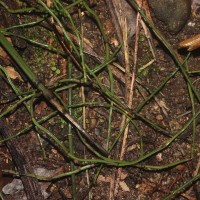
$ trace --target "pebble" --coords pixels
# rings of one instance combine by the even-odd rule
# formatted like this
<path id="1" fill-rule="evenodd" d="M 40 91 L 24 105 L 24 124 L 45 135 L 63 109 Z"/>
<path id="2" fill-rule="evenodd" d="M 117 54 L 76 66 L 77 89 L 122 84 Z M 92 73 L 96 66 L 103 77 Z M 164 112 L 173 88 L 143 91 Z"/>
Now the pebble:
<path id="1" fill-rule="evenodd" d="M 190 16 L 191 10 L 191 0 L 148 0 L 149 5 L 154 13 L 156 18 L 163 22 L 167 27 L 170 33 L 175 34 L 177 33 L 183 28 Z"/>

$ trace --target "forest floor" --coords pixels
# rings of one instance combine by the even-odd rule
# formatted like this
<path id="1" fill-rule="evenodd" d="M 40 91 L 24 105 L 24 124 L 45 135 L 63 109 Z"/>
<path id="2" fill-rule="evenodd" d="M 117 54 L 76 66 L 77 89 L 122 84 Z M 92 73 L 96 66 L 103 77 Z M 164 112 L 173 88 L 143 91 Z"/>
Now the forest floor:
<path id="1" fill-rule="evenodd" d="M 164 40 L 159 39 L 148 25 L 145 30 L 141 24 L 139 34 L 133 36 L 129 42 L 129 69 L 125 67 L 118 56 L 112 58 L 114 46 L 117 40 L 115 28 L 105 1 L 96 0 L 95 3 L 75 4 L 66 8 L 69 14 L 56 12 L 61 4 L 47 6 L 61 22 L 61 25 L 42 3 L 23 3 L 18 8 L 29 7 L 38 9 L 24 13 L 12 14 L 18 21 L 1 24 L 2 28 L 20 24 L 26 24 L 42 20 L 35 24 L 25 26 L 13 34 L 27 38 L 25 44 L 20 40 L 16 43 L 16 37 L 11 37 L 13 45 L 31 70 L 44 85 L 57 96 L 57 101 L 61 103 L 99 146 L 109 151 L 109 158 L 102 156 L 100 151 L 89 142 L 94 149 L 90 150 L 84 145 L 80 136 L 81 130 L 72 124 L 51 105 L 50 99 L 46 99 L 36 87 L 39 82 L 34 85 L 34 81 L 27 77 L 9 55 L 1 47 L 0 54 L 1 73 L 0 78 L 0 131 L 9 131 L 12 135 L 19 134 L 10 141 L 17 141 L 18 146 L 13 148 L 20 148 L 24 153 L 34 169 L 42 169 L 47 170 L 39 175 L 51 177 L 46 181 L 39 182 L 50 194 L 49 199 L 55 200 L 62 199 L 88 199 L 101 200 L 114 199 L 118 200 L 127 199 L 151 199 L 155 200 L 168 199 L 185 199 L 194 200 L 200 199 L 200 146 L 199 113 L 200 87 L 199 80 L 200 52 L 199 48 L 189 53 L 184 49 L 179 49 L 179 43 L 184 40 L 200 33 L 200 17 L 192 15 L 182 30 L 176 34 L 170 34 L 163 24 L 152 17 Z M 18 170 L 7 142 L 1 142 L 0 153 L 1 168 L 0 189 L 13 180 Z M 4 199 L 23 199 L 24 192 L 9 188 L 13 191 L 6 195 L 1 193 Z M 98 18 L 107 39 L 105 40 L 98 26 L 94 13 Z M 4 21 L 7 21 L 8 11 L 2 8 L 4 15 Z M 8 35 L 12 29 L 6 29 L 4 34 Z M 135 78 L 131 89 L 131 77 Z M 55 178 L 57 174 L 62 174 L 62 178 Z M 73 175 L 67 173 L 74 170 Z M 63 1 L 65 7 L 68 1 Z M 112 47 L 106 51 L 107 46 Z M 67 34 L 71 41 L 67 40 Z M 136 58 L 136 66 L 133 65 Z"/>

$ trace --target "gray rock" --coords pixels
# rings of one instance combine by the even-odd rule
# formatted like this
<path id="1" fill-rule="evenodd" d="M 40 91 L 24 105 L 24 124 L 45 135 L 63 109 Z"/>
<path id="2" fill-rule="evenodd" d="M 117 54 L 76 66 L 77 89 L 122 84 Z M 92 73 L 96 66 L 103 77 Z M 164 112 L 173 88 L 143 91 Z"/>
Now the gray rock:
<path id="1" fill-rule="evenodd" d="M 165 23 L 165 24 L 170 32 L 174 34 L 177 33 L 183 28 L 190 16 L 191 10 L 191 0 L 148 0 L 149 5 L 154 13 L 156 18 Z"/>
<path id="2" fill-rule="evenodd" d="M 18 193 L 22 190 L 24 189 L 21 179 L 12 179 L 14 180 L 10 183 L 9 183 L 2 188 L 3 193 L 5 194 L 14 195 Z"/>
<path id="3" fill-rule="evenodd" d="M 14 196 L 17 199 L 27 200 L 25 193 L 23 192 L 23 194 L 18 194 L 21 192 L 22 192 L 24 188 L 22 183 L 21 179 L 12 179 L 14 180 L 10 183 L 6 185 L 2 188 L 2 192 L 5 194 Z M 56 170 L 50 170 L 43 168 L 35 168 L 34 171 L 37 176 L 43 176 L 47 178 L 53 177 L 56 172 Z M 50 184 L 52 182 L 40 182 L 40 185 L 42 193 L 44 197 L 44 199 L 46 199 L 51 195 L 47 193 L 46 190 Z M 20 197 L 17 195 L 23 195 L 23 197 L 20 196 Z"/>

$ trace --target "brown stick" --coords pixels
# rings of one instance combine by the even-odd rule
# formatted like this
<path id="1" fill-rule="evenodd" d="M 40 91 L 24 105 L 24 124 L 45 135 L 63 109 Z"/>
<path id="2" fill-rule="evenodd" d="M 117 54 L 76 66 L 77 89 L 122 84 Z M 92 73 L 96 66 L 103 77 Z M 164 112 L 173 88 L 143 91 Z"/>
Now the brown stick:
<path id="1" fill-rule="evenodd" d="M 26 176 L 26 174 L 34 174 L 34 170 L 27 155 L 25 153 L 20 144 L 20 138 L 13 138 L 15 139 L 8 140 L 6 143 L 7 146 L 11 154 L 12 158 L 19 173 L 24 187 L 24 190 L 26 194 L 28 200 L 44 200 L 44 198 L 41 191 L 38 180 L 35 178 Z M 8 124 L 6 122 L 5 118 L 1 118 L 3 119 L 0 119 L 0 132 L 2 135 L 2 136 L 4 139 L 9 137 L 12 136 L 11 131 Z"/>
<path id="2" fill-rule="evenodd" d="M 130 39 L 135 33 L 135 25 L 136 13 L 126 0 L 106 0 L 106 3 L 111 14 L 112 21 L 115 28 L 116 29 L 117 37 L 120 43 L 124 42 L 123 41 L 123 33 L 122 28 L 123 30 L 121 19 L 122 17 L 126 18 L 127 22 L 127 27 L 130 29 L 127 31 L 131 32 L 128 34 L 128 41 L 130 41 Z M 125 65 L 124 52 L 124 46 L 122 46 L 122 47 L 117 56 L 118 56 L 118 59 L 121 65 Z"/>

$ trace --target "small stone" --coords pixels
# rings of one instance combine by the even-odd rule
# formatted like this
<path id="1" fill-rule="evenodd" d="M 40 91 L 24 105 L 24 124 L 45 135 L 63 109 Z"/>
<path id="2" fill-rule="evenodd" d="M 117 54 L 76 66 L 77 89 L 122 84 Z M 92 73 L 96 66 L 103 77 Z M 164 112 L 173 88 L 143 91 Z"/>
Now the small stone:
<path id="1" fill-rule="evenodd" d="M 148 0 L 149 5 L 154 13 L 156 18 L 163 22 L 167 27 L 169 31 L 173 34 L 175 34 L 177 33 L 183 28 L 190 16 L 191 10 L 191 0 Z"/>
<path id="2" fill-rule="evenodd" d="M 156 118 L 158 121 L 162 121 L 163 120 L 163 116 L 159 114 L 159 115 L 156 116 Z"/>
<path id="3" fill-rule="evenodd" d="M 157 161 L 160 162 L 163 160 L 162 155 L 162 153 L 158 153 L 156 156 Z"/>

